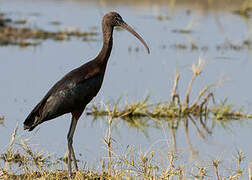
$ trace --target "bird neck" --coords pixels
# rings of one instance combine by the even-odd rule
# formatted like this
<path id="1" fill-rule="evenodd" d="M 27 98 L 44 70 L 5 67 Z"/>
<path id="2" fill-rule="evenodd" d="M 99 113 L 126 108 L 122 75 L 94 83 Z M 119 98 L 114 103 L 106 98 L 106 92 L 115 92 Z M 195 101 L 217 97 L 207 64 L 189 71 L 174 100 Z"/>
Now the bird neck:
<path id="1" fill-rule="evenodd" d="M 96 59 L 99 63 L 100 64 L 105 66 L 104 68 L 106 68 L 106 66 L 108 60 L 111 53 L 113 42 L 113 27 L 109 26 L 107 26 L 103 24 L 103 28 L 102 26 L 103 32 L 103 46 L 100 52 L 96 58 Z"/>

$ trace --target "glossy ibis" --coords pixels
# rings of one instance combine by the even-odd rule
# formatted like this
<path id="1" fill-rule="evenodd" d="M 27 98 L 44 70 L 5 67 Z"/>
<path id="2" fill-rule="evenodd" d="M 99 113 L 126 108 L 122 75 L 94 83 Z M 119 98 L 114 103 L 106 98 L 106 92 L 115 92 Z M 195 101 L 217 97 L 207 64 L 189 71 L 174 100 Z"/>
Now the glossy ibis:
<path id="1" fill-rule="evenodd" d="M 113 37 L 113 30 L 115 26 L 119 26 L 127 30 L 131 33 L 142 42 L 149 54 L 149 49 L 147 45 L 143 39 L 128 25 L 124 22 L 122 18 L 118 13 L 114 12 L 109 12 L 104 16 L 102 21 L 103 41 L 103 46 L 100 52 L 97 57 L 83 65 L 73 70 L 67 74 L 54 85 L 44 97 L 36 106 L 29 115 L 24 122 L 24 129 L 31 131 L 38 125 L 46 121 L 50 120 L 67 113 L 72 113 L 72 118 L 70 128 L 67 136 L 68 146 L 68 174 L 70 177 L 72 172 L 71 167 L 71 161 L 73 161 L 77 172 L 78 168 L 74 152 L 72 145 L 74 132 L 79 118 L 83 112 L 87 104 L 96 96 L 100 89 L 103 81 L 107 63 L 112 49 Z"/>

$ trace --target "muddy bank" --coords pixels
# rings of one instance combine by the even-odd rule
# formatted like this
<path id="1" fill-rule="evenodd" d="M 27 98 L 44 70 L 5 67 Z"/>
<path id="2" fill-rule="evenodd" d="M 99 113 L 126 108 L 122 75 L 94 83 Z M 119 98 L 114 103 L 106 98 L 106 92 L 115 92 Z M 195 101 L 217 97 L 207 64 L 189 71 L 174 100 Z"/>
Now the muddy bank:
<path id="1" fill-rule="evenodd" d="M 0 14 L 0 46 L 14 45 L 22 47 L 32 46 L 36 46 L 40 44 L 45 40 L 49 39 L 57 41 L 62 41 L 71 40 L 72 37 L 79 38 L 83 40 L 83 41 L 87 41 L 94 40 L 93 36 L 94 37 L 97 36 L 97 32 L 85 32 L 77 30 L 72 29 L 59 31 L 55 32 L 52 32 L 41 29 L 35 29 L 24 26 L 27 22 L 26 20 L 22 20 L 14 21 L 3 14 Z M 19 26 L 16 25 L 18 24 Z"/>

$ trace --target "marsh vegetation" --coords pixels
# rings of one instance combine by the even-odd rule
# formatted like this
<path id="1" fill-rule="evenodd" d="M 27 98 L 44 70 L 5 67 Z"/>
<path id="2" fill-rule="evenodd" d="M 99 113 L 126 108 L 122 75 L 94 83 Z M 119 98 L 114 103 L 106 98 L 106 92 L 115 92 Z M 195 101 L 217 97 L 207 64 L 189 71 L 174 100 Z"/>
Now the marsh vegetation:
<path id="1" fill-rule="evenodd" d="M 82 32 L 78 30 L 73 28 L 69 28 L 65 30 L 62 30 L 57 32 L 53 32 L 41 29 L 25 27 L 24 25 L 28 24 L 27 20 L 19 20 L 13 21 L 13 20 L 9 18 L 5 18 L 5 14 L 0 14 L 0 46 L 14 45 L 22 47 L 35 46 L 36 46 L 42 43 L 42 41 L 49 39 L 57 41 L 64 41 L 71 40 L 72 37 L 79 38 L 80 38 L 84 41 L 90 41 L 95 40 L 94 36 L 95 38 L 97 36 L 97 32 Z M 61 23 L 57 22 L 52 22 L 53 25 L 57 24 L 57 25 Z M 18 25 L 20 26 L 15 26 Z"/>
<path id="2" fill-rule="evenodd" d="M 214 96 L 215 89 L 221 85 L 221 81 L 202 88 L 195 99 L 191 101 L 190 93 L 197 78 L 203 72 L 204 61 L 200 58 L 198 64 L 192 64 L 192 77 L 189 83 L 183 102 L 181 96 L 177 91 L 179 84 L 180 73 L 175 73 L 174 83 L 172 88 L 170 101 L 148 104 L 148 96 L 142 101 L 127 104 L 121 109 L 119 108 L 120 98 L 115 104 L 101 102 L 99 106 L 92 104 L 86 114 L 92 116 L 94 122 L 101 116 L 107 125 L 107 132 L 103 138 L 103 141 L 107 151 L 107 156 L 103 157 L 97 167 L 92 168 L 86 167 L 83 161 L 83 168 L 79 171 L 74 173 L 73 179 L 123 179 L 127 178 L 154 179 L 177 179 L 192 178 L 203 179 L 208 178 L 210 174 L 216 179 L 238 179 L 244 176 L 244 170 L 241 165 L 246 157 L 242 151 L 238 149 L 234 157 L 230 157 L 233 163 L 231 167 L 224 167 L 230 170 L 227 174 L 223 174 L 222 166 L 223 160 L 214 157 L 209 161 L 200 165 L 187 163 L 180 164 L 180 157 L 183 150 L 177 149 L 177 140 L 176 136 L 178 129 L 182 126 L 189 149 L 190 155 L 193 159 L 198 159 L 198 151 L 195 149 L 189 134 L 190 134 L 189 126 L 194 126 L 198 136 L 203 140 L 213 133 L 217 123 L 221 124 L 224 128 L 229 121 L 241 121 L 252 118 L 252 115 L 244 112 L 240 109 L 235 109 L 225 101 L 216 104 Z M 5 153 L 0 154 L 0 158 L 3 162 L 3 166 L 0 170 L 0 178 L 7 179 L 32 179 L 36 178 L 55 179 L 67 179 L 67 171 L 65 169 L 67 165 L 67 156 L 61 157 L 53 156 L 46 152 L 34 150 L 30 142 L 33 137 L 25 138 L 17 134 L 18 125 L 13 132 Z M 162 130 L 167 123 L 172 139 L 170 143 L 168 138 L 163 140 L 167 143 L 167 147 L 165 151 L 160 151 L 160 148 L 143 151 L 134 148 L 129 145 L 123 153 L 116 152 L 114 139 L 112 134 L 112 130 L 120 120 L 124 121 L 130 127 L 140 130 L 147 136 L 149 136 L 149 132 L 145 130 L 150 127 Z"/>
<path id="3" fill-rule="evenodd" d="M 78 146 L 78 162 L 81 166 L 80 171 L 74 173 L 73 179 L 231 179 L 251 179 L 252 167 L 251 157 L 252 147 L 250 142 L 252 113 L 251 102 L 251 24 L 252 4 L 250 0 L 192 1 L 181 0 L 133 1 L 124 0 L 88 1 L 54 1 L 46 2 L 38 1 L 30 3 L 20 0 L 13 0 L 18 6 L 6 0 L 1 5 L 0 26 L 0 49 L 2 56 L 0 62 L 1 102 L 0 111 L 1 144 L 0 159 L 0 179 L 67 179 L 67 158 L 58 155 L 65 152 L 65 127 L 69 126 L 63 121 L 69 117 L 46 124 L 32 134 L 24 134 L 21 127 L 23 120 L 34 104 L 58 77 L 83 63 L 80 59 L 93 56 L 99 51 L 101 42 L 100 20 L 96 16 L 111 10 L 121 11 L 129 23 L 136 27 L 150 45 L 151 55 L 147 57 L 143 56 L 144 50 L 123 31 L 116 29 L 120 36 L 115 35 L 115 45 L 108 71 L 102 91 L 88 107 L 84 118 L 84 125 L 76 134 L 74 146 Z"/>
<path id="4" fill-rule="evenodd" d="M 191 100 L 190 94 L 192 90 L 194 82 L 197 78 L 203 71 L 204 62 L 200 57 L 198 63 L 199 64 L 192 64 L 192 77 L 188 84 L 188 85 L 183 102 L 182 95 L 177 92 L 177 90 L 179 85 L 180 73 L 175 73 L 173 88 L 171 92 L 171 101 L 158 102 L 153 104 L 148 103 L 149 96 L 138 102 L 133 102 L 125 105 L 120 110 L 119 104 L 122 97 L 117 100 L 114 104 L 110 104 L 101 102 L 100 105 L 94 104 L 88 109 L 87 115 L 92 115 L 95 119 L 99 116 L 108 116 L 112 118 L 119 118 L 130 121 L 139 119 L 148 117 L 147 118 L 155 120 L 159 120 L 180 119 L 191 117 L 208 119 L 221 120 L 225 121 L 244 118 L 252 118 L 252 115 L 244 112 L 240 109 L 232 109 L 232 104 L 227 104 L 227 100 L 219 101 L 219 103 L 215 102 L 214 94 L 215 88 L 219 87 L 222 83 L 222 80 L 213 84 L 209 84 L 208 86 L 202 88 L 194 100 Z"/>

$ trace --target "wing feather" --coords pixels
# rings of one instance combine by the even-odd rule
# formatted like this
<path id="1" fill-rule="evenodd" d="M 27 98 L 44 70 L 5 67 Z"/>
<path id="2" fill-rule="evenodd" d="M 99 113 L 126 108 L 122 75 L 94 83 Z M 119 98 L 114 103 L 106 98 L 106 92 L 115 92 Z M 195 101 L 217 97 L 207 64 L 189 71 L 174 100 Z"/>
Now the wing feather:
<path id="1" fill-rule="evenodd" d="M 98 92 L 101 86 L 103 79 L 103 74 L 96 68 L 87 68 L 89 63 L 85 64 L 85 65 L 78 68 L 68 73 L 53 86 L 39 103 L 35 107 L 32 111 L 28 116 L 24 122 L 24 129 L 29 129 L 29 131 L 33 130 L 36 126 L 46 121 L 57 117 L 66 113 L 68 113 L 76 109 L 85 107 L 92 99 Z M 90 69 L 94 69 L 91 72 Z"/>

